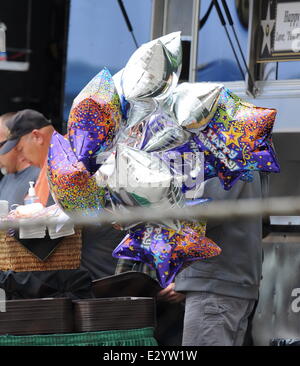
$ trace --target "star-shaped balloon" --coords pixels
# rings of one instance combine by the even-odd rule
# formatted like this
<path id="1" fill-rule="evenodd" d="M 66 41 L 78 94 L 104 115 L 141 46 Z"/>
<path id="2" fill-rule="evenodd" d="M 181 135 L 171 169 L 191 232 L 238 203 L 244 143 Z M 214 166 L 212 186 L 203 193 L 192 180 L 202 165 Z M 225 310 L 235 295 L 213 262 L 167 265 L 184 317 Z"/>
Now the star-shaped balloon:
<path id="1" fill-rule="evenodd" d="M 122 93 L 121 99 L 125 99 L 128 103 L 127 117 L 125 123 L 129 129 L 142 121 L 153 113 L 157 106 L 159 100 L 167 98 L 177 85 L 182 63 L 182 50 L 181 45 L 180 32 L 174 32 L 144 44 L 137 49 L 130 58 L 124 68 L 114 76 L 118 91 Z"/>
<path id="2" fill-rule="evenodd" d="M 198 145 L 200 150 L 205 152 L 205 178 L 209 178 L 218 175 L 225 189 L 230 189 L 237 180 L 243 176 L 244 178 L 247 171 L 279 172 L 280 169 L 273 146 L 271 136 L 277 110 L 257 107 L 242 100 L 227 89 L 224 89 L 221 94 L 217 111 L 206 128 L 198 133 L 193 139 Z"/>
<path id="3" fill-rule="evenodd" d="M 186 142 L 189 138 L 191 134 L 176 123 L 172 117 L 160 109 L 157 109 L 150 117 L 143 129 L 143 134 L 141 140 L 140 149 L 144 151 L 151 152 L 169 150 Z"/>
<path id="4" fill-rule="evenodd" d="M 180 32 L 174 32 L 144 44 L 135 51 L 128 61 L 122 73 L 121 84 L 124 96 L 129 101 L 143 100 L 153 98 L 160 98 L 167 95 L 172 87 L 176 87 L 182 63 L 182 53 L 180 36 Z"/>
<path id="5" fill-rule="evenodd" d="M 88 214 L 92 211 L 101 211 L 104 206 L 105 200 L 104 201 L 105 190 L 97 185 L 95 177 L 89 173 L 83 163 L 78 160 L 74 153 L 69 140 L 55 131 L 52 137 L 48 154 L 48 178 L 50 189 L 57 204 L 64 210 L 70 213 L 78 211 Z"/>
<path id="6" fill-rule="evenodd" d="M 99 152 L 107 150 L 111 145 L 121 122 L 121 107 L 119 97 L 117 92 L 111 75 L 107 69 L 104 69 L 92 79 L 74 100 L 68 121 L 68 137 L 74 153 L 77 157 L 86 167 L 88 171 L 92 174 L 96 172 L 99 166 L 96 162 L 96 157 Z"/>
<path id="7" fill-rule="evenodd" d="M 115 249 L 112 254 L 116 258 L 122 258 L 140 261 L 149 265 L 152 269 L 156 270 L 157 279 L 162 287 L 167 287 L 174 279 L 176 275 L 194 261 L 219 255 L 222 251 L 213 241 L 205 237 L 205 223 L 192 224 L 183 222 L 180 232 L 178 232 L 158 226 L 147 225 L 142 227 L 131 229 L 129 233 Z"/>
<path id="8" fill-rule="evenodd" d="M 204 82 L 202 83 L 183 83 L 177 86 L 176 88 L 169 98 L 164 102 L 163 107 L 167 112 L 171 112 L 171 114 L 175 119 L 179 125 L 183 127 L 190 132 L 196 133 L 200 130 L 204 129 L 215 113 L 217 108 L 220 94 L 223 88 L 223 84 L 208 83 Z"/>
<path id="9" fill-rule="evenodd" d="M 107 193 L 104 187 L 97 185 L 94 174 L 100 166 L 97 162 L 97 154 L 110 148 L 120 125 L 122 116 L 120 100 L 111 75 L 107 69 L 102 69 L 84 88 L 74 100 L 68 120 L 68 134 L 64 137 L 57 133 L 53 134 L 48 154 L 48 174 L 51 191 L 55 200 L 62 208 L 70 213 L 74 211 L 81 211 L 86 214 L 102 210 L 105 204 L 105 197 Z"/>

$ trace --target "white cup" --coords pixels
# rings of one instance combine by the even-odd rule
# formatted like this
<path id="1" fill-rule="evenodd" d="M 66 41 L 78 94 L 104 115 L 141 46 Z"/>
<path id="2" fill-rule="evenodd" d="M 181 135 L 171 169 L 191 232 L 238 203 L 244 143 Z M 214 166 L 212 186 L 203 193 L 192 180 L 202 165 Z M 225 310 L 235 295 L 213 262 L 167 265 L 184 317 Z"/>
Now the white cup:
<path id="1" fill-rule="evenodd" d="M 7 216 L 8 214 L 8 210 L 9 202 L 5 200 L 0 200 L 0 218 L 3 218 Z"/>

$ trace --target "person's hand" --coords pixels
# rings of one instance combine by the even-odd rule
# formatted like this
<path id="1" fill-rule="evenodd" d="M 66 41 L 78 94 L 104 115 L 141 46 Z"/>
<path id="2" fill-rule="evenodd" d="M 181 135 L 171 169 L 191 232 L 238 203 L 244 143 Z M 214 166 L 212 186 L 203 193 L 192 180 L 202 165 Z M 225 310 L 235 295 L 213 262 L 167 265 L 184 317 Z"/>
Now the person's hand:
<path id="1" fill-rule="evenodd" d="M 174 291 L 175 285 L 175 283 L 172 283 L 167 286 L 167 287 L 160 291 L 157 295 L 157 300 L 162 301 L 166 301 L 172 303 L 178 303 L 184 300 L 185 299 L 185 295 L 181 293 Z"/>
<path id="2" fill-rule="evenodd" d="M 121 231 L 123 230 L 121 225 L 117 224 L 116 224 L 111 225 L 115 228 L 114 229 Z"/>

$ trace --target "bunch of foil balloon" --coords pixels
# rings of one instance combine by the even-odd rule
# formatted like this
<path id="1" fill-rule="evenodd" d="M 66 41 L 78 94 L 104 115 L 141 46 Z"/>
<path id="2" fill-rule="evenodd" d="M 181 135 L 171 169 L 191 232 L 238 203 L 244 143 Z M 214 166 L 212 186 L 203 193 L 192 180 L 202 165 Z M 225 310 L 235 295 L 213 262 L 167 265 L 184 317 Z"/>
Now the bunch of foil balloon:
<path id="1" fill-rule="evenodd" d="M 201 197 L 201 189 L 203 181 L 217 176 L 224 189 L 229 191 L 238 180 L 252 181 L 252 171 L 279 172 L 279 166 L 272 142 L 272 131 L 277 110 L 257 107 L 242 100 L 221 84 L 201 82 L 197 83 L 179 83 L 182 61 L 181 39 L 180 32 L 175 32 L 145 44 L 135 51 L 123 69 L 113 76 L 105 68 L 93 78 L 74 100 L 69 117 L 67 134 L 63 136 L 55 132 L 52 137 L 48 158 L 48 175 L 51 191 L 57 203 L 67 212 L 79 211 L 88 215 L 114 209 L 123 210 L 125 216 L 130 208 L 137 207 L 166 209 L 206 203 L 206 198 Z M 144 262 L 156 271 L 158 281 L 164 288 L 173 281 L 177 273 L 195 261 L 219 255 L 222 249 L 205 235 L 206 223 L 200 220 L 193 222 L 164 219 L 156 222 L 139 222 L 121 228 L 129 232 L 113 252 L 114 257 Z"/>

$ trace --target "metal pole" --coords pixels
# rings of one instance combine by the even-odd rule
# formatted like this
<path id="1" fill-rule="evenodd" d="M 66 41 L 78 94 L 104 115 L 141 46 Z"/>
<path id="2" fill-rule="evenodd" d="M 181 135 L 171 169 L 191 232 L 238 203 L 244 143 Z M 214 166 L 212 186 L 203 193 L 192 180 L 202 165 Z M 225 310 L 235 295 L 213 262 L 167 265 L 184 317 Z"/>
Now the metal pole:
<path id="1" fill-rule="evenodd" d="M 255 85 L 254 80 L 252 76 L 248 66 L 244 55 L 238 38 L 234 25 L 234 23 L 229 9 L 227 5 L 226 0 L 221 0 L 229 23 L 233 31 L 234 36 L 238 46 L 240 53 L 242 57 L 243 62 L 249 76 L 251 82 L 253 87 Z"/>
<path id="2" fill-rule="evenodd" d="M 237 63 L 242 76 L 242 80 L 245 80 L 245 75 L 240 63 L 236 52 L 233 44 L 226 26 L 226 22 L 221 10 L 221 9 L 217 0 L 213 0 L 215 6 L 221 23 L 223 26 L 225 30 L 226 34 L 231 46 L 233 52 Z"/>
<path id="3" fill-rule="evenodd" d="M 200 0 L 194 0 L 193 3 L 193 7 L 192 30 L 191 39 L 192 37 L 191 46 L 190 57 L 189 78 L 189 82 L 195 82 L 196 80 L 197 63 L 198 45 L 198 37 L 199 29 L 198 31 L 199 21 Z"/>
<path id="4" fill-rule="evenodd" d="M 91 212 L 89 216 L 79 213 L 68 213 L 73 223 L 77 225 L 93 225 L 117 223 L 122 224 L 142 222 L 160 222 L 164 219 L 191 220 L 197 220 L 201 219 L 206 220 L 234 220 L 245 219 L 250 217 L 267 216 L 300 216 L 300 197 L 275 197 L 277 198 L 255 199 L 245 199 L 218 201 L 213 201 L 196 206 L 186 207 L 176 207 L 165 210 L 161 208 L 128 207 L 121 210 L 115 210 L 110 212 L 106 210 Z M 44 218 L 13 220 L 0 220 L 0 229 L 3 230 L 11 227 L 28 226 L 44 224 L 49 224 L 49 217 Z M 54 217 L 50 222 L 54 224 Z"/>
<path id="5" fill-rule="evenodd" d="M 139 47 L 135 37 L 131 23 L 128 16 L 124 5 L 122 0 L 118 0 L 118 3 L 120 7 L 125 21 L 127 25 L 128 29 L 131 34 L 135 44 L 136 48 L 138 48 Z"/>

